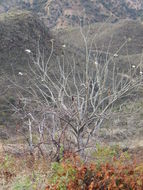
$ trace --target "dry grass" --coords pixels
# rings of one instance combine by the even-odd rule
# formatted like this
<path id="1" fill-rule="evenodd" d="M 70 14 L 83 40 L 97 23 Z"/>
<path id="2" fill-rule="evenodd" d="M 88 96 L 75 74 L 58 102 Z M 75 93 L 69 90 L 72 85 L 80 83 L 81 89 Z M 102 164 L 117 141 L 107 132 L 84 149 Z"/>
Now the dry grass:
<path id="1" fill-rule="evenodd" d="M 12 155 L 7 153 L 7 154 L 2 151 L 1 150 L 0 157 L 0 189 L 2 190 L 6 189 L 7 190 L 19 190 L 23 189 L 30 190 L 40 190 L 38 189 L 44 190 L 47 182 L 46 182 L 48 178 L 49 168 L 50 165 L 45 159 L 41 158 L 37 158 L 28 154 L 26 155 L 20 156 L 20 157 Z"/>

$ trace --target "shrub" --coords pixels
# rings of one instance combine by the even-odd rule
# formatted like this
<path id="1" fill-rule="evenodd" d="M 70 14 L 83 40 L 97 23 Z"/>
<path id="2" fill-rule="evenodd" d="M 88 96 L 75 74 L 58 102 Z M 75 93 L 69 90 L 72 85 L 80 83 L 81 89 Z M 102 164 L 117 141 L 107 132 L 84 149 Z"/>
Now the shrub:
<path id="1" fill-rule="evenodd" d="M 128 158 L 125 152 L 125 156 L 123 152 L 117 157 L 119 158 L 114 157 L 110 160 L 110 164 L 108 161 L 104 162 L 97 166 L 96 164 L 86 164 L 81 161 L 79 157 L 70 153 L 71 154 L 66 154 L 62 160 L 58 163 L 58 162 L 53 164 L 52 167 L 52 174 L 49 180 L 49 184 L 46 188 L 46 190 L 74 190 L 72 189 L 79 190 L 107 190 L 105 189 L 112 190 L 116 189 L 119 190 L 125 189 L 128 190 L 142 190 L 143 188 L 143 164 L 138 164 L 135 162 L 129 162 Z"/>

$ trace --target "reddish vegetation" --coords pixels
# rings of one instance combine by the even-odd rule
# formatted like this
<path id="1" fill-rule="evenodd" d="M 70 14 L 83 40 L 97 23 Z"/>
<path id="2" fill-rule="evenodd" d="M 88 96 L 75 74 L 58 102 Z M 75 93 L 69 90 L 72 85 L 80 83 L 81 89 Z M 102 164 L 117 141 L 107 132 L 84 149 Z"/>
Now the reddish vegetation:
<path id="1" fill-rule="evenodd" d="M 5 180 L 5 185 L 9 184 L 10 188 L 12 181 L 16 183 L 17 177 L 21 175 L 29 176 L 30 184 L 33 185 L 37 185 L 34 190 L 39 190 L 39 186 L 43 190 L 108 190 L 143 190 L 143 161 L 142 157 L 143 149 L 137 149 L 127 152 L 123 152 L 119 150 L 119 152 L 109 160 L 104 160 L 103 162 L 91 161 L 88 163 L 84 163 L 78 155 L 72 153 L 66 152 L 59 162 L 50 163 L 46 160 L 42 158 L 37 158 L 37 156 L 26 155 L 23 157 L 16 157 L 9 155 L 0 155 L 0 182 Z M 103 149 L 102 155 L 106 155 L 106 150 Z M 41 178 L 35 178 L 36 174 Z M 138 159 L 133 159 L 134 156 Z M 32 190 L 33 186 L 30 186 Z M 50 169 L 50 164 L 52 166 Z M 0 190 L 2 187 L 0 185 Z M 131 157 L 128 155 L 131 154 Z"/>
<path id="2" fill-rule="evenodd" d="M 61 188 L 61 177 L 66 176 L 69 171 L 69 168 L 71 171 L 71 167 L 74 170 L 75 178 L 69 177 L 69 178 L 66 182 L 68 183 L 67 184 L 65 188 L 69 190 L 101 190 L 120 190 L 124 189 L 129 190 L 142 190 L 143 188 L 143 164 L 136 163 L 135 161 L 133 162 L 125 161 L 123 155 L 122 155 L 117 160 L 115 157 L 111 163 L 105 163 L 100 165 L 90 164 L 82 164 L 78 156 L 72 155 L 68 154 L 70 155 L 66 155 L 64 159 L 59 164 L 61 168 L 63 168 L 62 172 L 56 172 L 57 178 L 56 184 L 52 185 L 49 184 L 46 188 L 46 190 L 60 190 Z"/>

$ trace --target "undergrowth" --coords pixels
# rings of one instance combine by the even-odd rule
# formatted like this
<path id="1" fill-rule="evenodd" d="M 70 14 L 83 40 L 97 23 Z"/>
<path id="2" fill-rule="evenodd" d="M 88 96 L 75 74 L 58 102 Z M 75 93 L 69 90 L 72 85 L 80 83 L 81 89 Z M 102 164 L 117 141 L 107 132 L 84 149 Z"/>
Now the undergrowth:
<path id="1" fill-rule="evenodd" d="M 65 152 L 61 158 L 59 162 L 47 162 L 47 160 L 42 158 L 32 157 L 28 155 L 24 157 L 19 157 L 19 158 L 9 155 L 4 155 L 0 157 L 0 189 L 21 190 L 143 190 L 143 163 L 139 162 L 138 163 L 136 159 L 132 160 L 128 152 L 124 152 L 118 147 L 103 147 L 97 146 L 97 151 L 92 154 L 92 161 L 84 162 L 79 155 L 71 152 Z"/>
<path id="2" fill-rule="evenodd" d="M 47 185 L 46 190 L 108 190 L 143 190 L 143 164 L 137 163 L 136 160 L 132 161 L 129 154 L 126 152 L 124 153 L 118 149 L 113 149 L 108 147 L 102 148 L 104 147 L 98 147 L 97 153 L 94 153 L 96 161 L 88 163 L 83 163 L 80 158 L 80 157 L 71 153 L 67 152 L 62 160 L 58 163 L 53 163 L 51 169 L 51 176 Z"/>

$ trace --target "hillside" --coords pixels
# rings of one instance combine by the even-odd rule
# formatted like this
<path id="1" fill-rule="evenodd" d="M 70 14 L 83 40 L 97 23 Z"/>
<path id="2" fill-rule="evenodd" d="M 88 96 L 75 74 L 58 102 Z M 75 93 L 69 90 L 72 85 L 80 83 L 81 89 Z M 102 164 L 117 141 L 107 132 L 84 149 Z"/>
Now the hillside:
<path id="1" fill-rule="evenodd" d="M 65 0 L 60 1 L 58 0 L 50 1 L 52 0 L 17 0 L 9 0 L 5 1 L 1 0 L 0 3 L 0 12 L 6 12 L 9 10 L 14 8 L 31 10 L 37 13 L 44 21 L 49 27 L 59 28 L 63 27 L 79 25 L 80 20 L 82 24 L 89 24 L 99 22 L 105 22 L 103 21 L 107 20 L 110 22 L 116 22 L 120 19 L 123 19 L 128 18 L 133 19 L 142 18 L 143 10 L 143 4 L 142 0 L 107 0 L 109 1 L 101 0 L 79 0 L 75 1 L 71 0 L 68 0 L 68 2 Z"/>
<path id="2" fill-rule="evenodd" d="M 0 92 L 0 133 L 1 131 L 1 126 L 5 125 L 11 121 L 11 113 L 8 110 L 11 108 L 9 107 L 11 100 L 15 102 L 15 90 L 12 90 L 11 86 L 12 84 L 10 81 L 11 79 L 19 81 L 21 85 L 25 85 L 27 78 L 27 73 L 29 72 L 29 68 L 28 64 L 30 59 L 29 60 L 29 55 L 25 51 L 26 49 L 30 49 L 32 53 L 31 53 L 35 58 L 38 51 L 38 45 L 42 53 L 44 53 L 45 58 L 49 56 L 51 51 L 51 39 L 54 39 L 49 30 L 37 16 L 27 11 L 17 11 L 16 13 L 14 12 L 5 13 L 0 15 L 0 37 L 1 35 L 0 44 L 0 83 L 1 87 Z M 51 62 L 55 63 L 55 58 L 58 53 L 60 53 L 59 43 L 54 40 L 54 48 L 53 56 Z M 19 72 L 23 74 L 23 76 L 19 76 Z M 15 123 L 12 121 L 12 125 Z"/>
<path id="3" fill-rule="evenodd" d="M 35 56 L 36 51 L 37 53 L 38 42 L 41 49 L 41 50 L 45 50 L 45 52 L 50 52 L 51 48 L 51 44 L 50 40 L 53 38 L 50 32 L 49 31 L 42 22 L 43 21 L 39 20 L 37 16 L 30 13 L 26 11 L 22 12 L 23 11 L 17 11 L 16 13 L 12 12 L 7 13 L 3 14 L 0 15 L 0 33 L 1 37 L 0 50 L 0 55 L 1 65 L 2 65 L 8 69 L 12 63 L 12 65 L 17 69 L 21 64 L 24 68 L 25 61 L 26 63 L 28 60 L 25 50 L 26 49 L 30 49 Z M 57 49 L 56 46 L 56 42 L 54 48 L 56 54 Z"/>
<path id="4" fill-rule="evenodd" d="M 96 56 L 100 61 L 110 59 L 117 63 L 119 67 L 120 68 L 128 68 L 129 64 L 133 65 L 137 65 L 142 62 L 143 41 L 143 37 L 142 35 L 143 31 L 143 27 L 142 23 L 138 21 L 128 20 L 121 20 L 120 22 L 114 23 L 97 23 L 93 25 L 83 27 L 82 30 L 84 35 L 89 37 L 87 39 L 87 44 L 90 49 L 91 55 Z M 79 27 L 73 27 L 62 30 L 57 30 L 57 32 L 56 33 L 60 41 L 64 42 L 67 46 L 69 46 L 71 50 L 78 52 L 83 55 L 85 51 L 85 43 Z M 114 58 L 114 54 L 116 55 Z"/>
<path id="5" fill-rule="evenodd" d="M 103 21 L 108 20 L 110 22 L 115 22 L 119 20 L 119 19 L 128 18 L 135 19 L 141 15 L 142 11 L 142 1 L 135 1 L 131 0 L 131 1 L 126 0 L 122 0 L 118 1 L 119 0 L 110 0 L 106 1 L 102 0 L 95 0 L 89 1 L 91 0 L 85 1 L 86 0 L 70 1 L 60 1 L 56 0 L 58 1 L 48 1 L 45 7 L 46 15 L 48 14 L 47 21 L 47 23 L 53 25 L 51 26 L 56 25 L 56 28 L 62 28 L 60 27 L 79 25 L 80 21 L 82 25 L 86 24 L 100 22 L 105 22 Z"/>
<path id="6" fill-rule="evenodd" d="M 112 55 L 118 52 L 119 55 L 126 55 L 124 56 L 136 54 L 141 54 L 143 49 L 143 43 L 142 45 L 143 39 L 142 35 L 143 31 L 143 26 L 141 22 L 129 20 L 121 20 L 120 22 L 116 23 L 99 23 L 92 25 L 88 27 L 83 27 L 82 29 L 85 36 L 88 35 L 88 44 L 89 46 L 92 41 L 93 44 L 91 50 L 94 52 L 104 53 L 108 53 Z M 76 47 L 76 48 L 84 50 L 85 46 L 83 38 L 79 27 L 74 27 L 76 28 L 70 28 L 65 30 L 61 30 L 57 31 L 57 36 L 58 34 L 59 39 L 70 46 Z"/>

